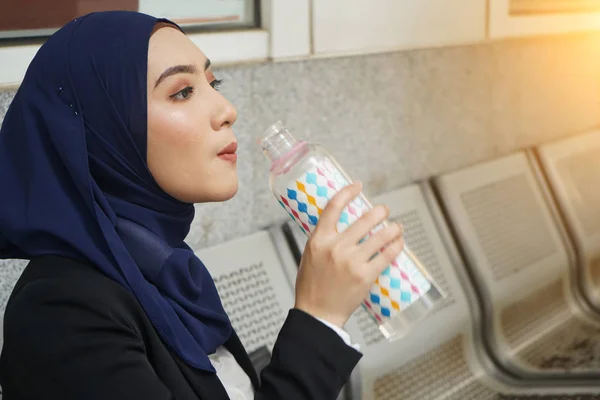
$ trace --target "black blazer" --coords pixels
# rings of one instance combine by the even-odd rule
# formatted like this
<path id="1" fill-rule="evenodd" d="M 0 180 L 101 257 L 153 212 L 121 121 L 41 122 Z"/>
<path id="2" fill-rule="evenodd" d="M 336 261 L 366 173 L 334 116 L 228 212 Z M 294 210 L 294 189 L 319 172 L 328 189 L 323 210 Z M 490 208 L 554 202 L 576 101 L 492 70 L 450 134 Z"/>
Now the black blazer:
<path id="1" fill-rule="evenodd" d="M 148 400 L 202 400 L 229 399 L 217 375 L 189 367 L 163 343 L 135 297 L 121 286 L 87 264 L 56 256 L 46 256 L 31 261 L 16 285 L 8 303 L 4 319 L 4 345 L 0 359 L 0 380 L 4 400 L 36 399 L 119 400 L 143 399 Z M 360 353 L 345 344 L 336 333 L 308 314 L 291 309 L 275 345 L 270 363 L 261 372 L 261 385 L 246 352 L 235 332 L 225 345 L 249 376 L 256 390 L 255 399 L 318 400 L 334 400 L 361 357 Z"/>

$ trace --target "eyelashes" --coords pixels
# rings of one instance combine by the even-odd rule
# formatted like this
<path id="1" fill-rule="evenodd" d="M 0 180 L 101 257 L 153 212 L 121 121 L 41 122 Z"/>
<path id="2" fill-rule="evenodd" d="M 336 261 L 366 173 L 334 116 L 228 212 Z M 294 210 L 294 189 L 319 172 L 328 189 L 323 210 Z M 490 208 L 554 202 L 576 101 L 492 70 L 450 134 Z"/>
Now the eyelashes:
<path id="1" fill-rule="evenodd" d="M 180 91 L 174 94 L 169 96 L 172 100 L 177 101 L 183 101 L 189 99 L 194 94 L 195 88 L 192 86 L 188 86 L 186 87 Z"/>
<path id="2" fill-rule="evenodd" d="M 173 101 L 183 101 L 187 100 L 192 97 L 195 92 L 195 86 L 188 86 L 174 94 L 169 96 Z M 222 80 L 216 79 L 210 82 L 210 86 L 214 89 L 218 91 L 220 86 L 222 85 Z"/>
<path id="3" fill-rule="evenodd" d="M 210 84 L 212 88 L 218 91 L 222 84 L 222 80 L 216 79 L 210 83 Z"/>

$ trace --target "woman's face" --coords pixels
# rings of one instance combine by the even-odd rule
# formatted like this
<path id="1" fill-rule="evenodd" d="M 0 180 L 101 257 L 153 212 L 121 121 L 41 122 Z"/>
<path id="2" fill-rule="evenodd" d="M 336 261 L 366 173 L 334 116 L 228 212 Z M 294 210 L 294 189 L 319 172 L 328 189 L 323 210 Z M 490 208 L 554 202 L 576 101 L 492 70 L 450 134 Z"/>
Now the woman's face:
<path id="1" fill-rule="evenodd" d="M 148 103 L 148 129 L 147 162 L 151 173 L 162 189 L 178 200 L 190 203 L 224 201 L 234 196 L 238 188 L 235 151 L 237 144 L 232 128 L 237 116 L 236 110 L 216 89 L 218 83 L 210 68 L 210 60 L 182 33 L 173 27 L 162 27 L 152 35 L 149 42 L 147 83 Z"/>

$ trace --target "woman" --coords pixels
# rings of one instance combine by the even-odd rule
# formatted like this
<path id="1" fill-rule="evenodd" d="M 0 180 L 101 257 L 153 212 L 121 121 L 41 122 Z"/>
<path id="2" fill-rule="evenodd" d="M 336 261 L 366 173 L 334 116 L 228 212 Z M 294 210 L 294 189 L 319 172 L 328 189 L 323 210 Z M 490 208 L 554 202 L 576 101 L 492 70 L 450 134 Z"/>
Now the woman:
<path id="1" fill-rule="evenodd" d="M 94 13 L 70 22 L 47 41 L 32 62 L 4 120 L 0 134 L 0 255 L 4 258 L 23 258 L 31 260 L 13 291 L 5 315 L 5 340 L 0 363 L 0 378 L 5 400 L 20 399 L 335 399 L 360 357 L 341 329 L 377 276 L 402 249 L 401 227 L 393 224 L 359 245 L 359 239 L 388 216 L 387 208 L 377 207 L 340 235 L 334 230 L 341 211 L 360 191 L 359 184 L 346 187 L 328 205 L 304 253 L 296 285 L 296 300 L 279 335 L 269 364 L 262 372 L 260 382 L 222 306 L 208 270 L 184 242 L 194 215 L 194 203 L 225 201 L 237 192 L 234 125 L 237 110 L 215 90 L 218 83 L 204 54 L 173 23 L 133 12 Z"/>

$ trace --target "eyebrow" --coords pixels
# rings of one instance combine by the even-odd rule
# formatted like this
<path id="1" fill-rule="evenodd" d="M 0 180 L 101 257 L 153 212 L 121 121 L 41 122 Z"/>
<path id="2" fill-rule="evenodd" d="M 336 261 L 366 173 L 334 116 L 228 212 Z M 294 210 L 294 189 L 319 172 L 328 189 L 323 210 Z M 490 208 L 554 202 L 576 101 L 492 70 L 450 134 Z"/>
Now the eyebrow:
<path id="1" fill-rule="evenodd" d="M 178 65 L 167 68 L 160 76 L 157 80 L 154 87 L 155 88 L 163 81 L 167 78 L 173 75 L 181 73 L 195 74 L 197 71 L 197 66 L 189 64 L 191 65 Z M 206 59 L 204 67 L 205 72 L 211 65 L 210 59 Z"/>

